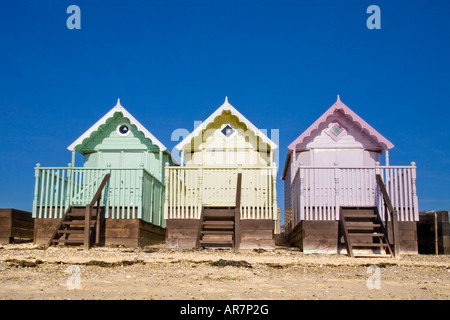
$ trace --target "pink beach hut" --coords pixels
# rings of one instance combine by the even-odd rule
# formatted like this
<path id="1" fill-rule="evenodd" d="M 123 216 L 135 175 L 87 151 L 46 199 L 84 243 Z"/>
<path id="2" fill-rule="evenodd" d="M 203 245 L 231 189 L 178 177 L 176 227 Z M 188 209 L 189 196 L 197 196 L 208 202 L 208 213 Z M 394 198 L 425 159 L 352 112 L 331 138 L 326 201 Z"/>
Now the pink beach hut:
<path id="1" fill-rule="evenodd" d="M 389 150 L 395 146 L 342 102 L 338 96 L 337 101 L 305 131 L 289 145 L 282 177 L 285 183 L 285 231 L 290 243 L 301 248 L 305 252 L 346 253 L 351 256 L 391 255 L 397 257 L 402 253 L 417 253 L 417 239 L 418 203 L 416 191 L 416 167 L 413 161 L 410 166 L 389 166 Z M 380 161 L 383 152 L 385 157 L 385 164 L 381 166 Z"/>

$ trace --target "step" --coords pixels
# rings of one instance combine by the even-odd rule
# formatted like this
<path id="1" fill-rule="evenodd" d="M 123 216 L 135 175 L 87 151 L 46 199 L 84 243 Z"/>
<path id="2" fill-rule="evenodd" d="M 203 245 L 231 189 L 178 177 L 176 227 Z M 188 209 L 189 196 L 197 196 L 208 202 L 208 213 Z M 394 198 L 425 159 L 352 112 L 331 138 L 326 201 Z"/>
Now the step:
<path id="1" fill-rule="evenodd" d="M 209 225 L 205 226 L 204 224 L 203 229 L 204 230 L 234 230 L 234 226 L 232 225 L 228 226 L 222 225 Z"/>
<path id="2" fill-rule="evenodd" d="M 69 244 L 84 244 L 84 243 L 83 239 L 54 239 L 53 238 L 52 243 Z"/>
<path id="3" fill-rule="evenodd" d="M 224 235 L 234 235 L 234 230 L 203 230 L 202 229 L 201 234 L 205 235 L 207 234 L 216 235 L 220 234 L 219 235 L 223 234 Z"/>
<path id="4" fill-rule="evenodd" d="M 378 216 L 375 214 L 365 214 L 355 213 L 352 213 L 348 214 L 342 214 L 342 216 L 345 220 L 350 219 L 376 219 Z"/>
<path id="5" fill-rule="evenodd" d="M 232 220 L 206 220 L 205 222 L 204 220 L 202 224 L 206 226 L 213 225 L 230 226 L 234 226 L 234 221 Z"/>
<path id="6" fill-rule="evenodd" d="M 75 221 L 64 221 L 63 220 L 62 225 L 74 225 L 83 226 L 85 225 L 85 221 L 83 220 L 77 220 Z M 90 222 L 91 226 L 95 224 L 95 220 L 91 220 Z"/>
<path id="7" fill-rule="evenodd" d="M 348 233 L 349 236 L 355 236 L 360 237 L 358 236 L 373 237 L 384 237 L 384 234 L 382 233 L 366 233 L 360 232 L 357 232 L 353 233 Z"/>
<path id="8" fill-rule="evenodd" d="M 216 210 L 212 211 L 212 210 L 210 211 L 205 211 L 204 213 L 204 217 L 207 218 L 232 218 L 236 215 L 235 214 L 234 210 Z"/>
<path id="9" fill-rule="evenodd" d="M 393 257 L 389 254 L 383 254 L 379 253 L 381 254 L 355 254 L 354 257 L 357 258 L 389 258 Z"/>
<path id="10" fill-rule="evenodd" d="M 200 240 L 200 244 L 208 245 L 231 245 L 235 242 L 232 240 L 202 240 L 204 239 Z"/>
<path id="11" fill-rule="evenodd" d="M 66 216 L 75 217 L 80 217 L 84 218 L 86 215 L 86 213 L 84 212 L 70 212 L 66 214 L 68 215 Z M 95 214 L 91 214 L 91 219 L 94 218 L 95 220 L 96 216 Z"/>
<path id="12" fill-rule="evenodd" d="M 381 226 L 381 224 L 373 223 L 355 222 L 346 222 L 347 231 L 348 230 L 354 230 L 363 229 L 368 230 L 366 229 L 380 228 Z"/>
<path id="13" fill-rule="evenodd" d="M 228 229 L 230 230 L 234 229 L 234 221 L 232 220 L 219 220 L 213 221 L 215 220 L 212 220 L 208 221 L 204 221 L 202 224 L 204 229 Z"/>
<path id="14" fill-rule="evenodd" d="M 376 207 L 344 207 L 340 210 L 345 213 L 345 212 L 370 213 L 374 213 L 376 209 Z"/>
<path id="15" fill-rule="evenodd" d="M 351 244 L 352 248 L 357 247 L 372 248 L 377 247 L 387 247 L 389 246 L 385 243 L 353 243 Z"/>
<path id="16" fill-rule="evenodd" d="M 57 233 L 60 234 L 84 234 L 84 230 L 57 230 Z"/>

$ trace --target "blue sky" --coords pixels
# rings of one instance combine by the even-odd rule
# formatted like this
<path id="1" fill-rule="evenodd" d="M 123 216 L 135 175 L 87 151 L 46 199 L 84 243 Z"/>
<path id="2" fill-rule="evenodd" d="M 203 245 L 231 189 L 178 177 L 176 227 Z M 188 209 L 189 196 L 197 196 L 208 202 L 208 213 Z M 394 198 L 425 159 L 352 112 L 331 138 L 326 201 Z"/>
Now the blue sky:
<path id="1" fill-rule="evenodd" d="M 418 167 L 418 193 L 420 210 L 450 210 L 450 150 L 449 119 L 450 63 L 449 20 L 450 2 L 445 0 L 419 1 L 381 1 L 377 0 L 315 1 L 198 0 L 194 1 L 2 0 L 0 4 L 0 108 L 3 128 L 0 143 L 0 206 L 31 210 L 34 186 L 34 165 L 39 162 L 44 166 L 66 166 L 72 155 L 66 148 L 121 99 L 121 104 L 170 150 L 179 142 L 171 140 L 171 133 L 178 128 L 193 129 L 194 120 L 204 120 L 224 102 L 224 97 L 260 129 L 279 129 L 279 166 L 283 167 L 288 145 L 336 101 L 337 94 L 353 110 L 395 145 L 390 153 L 391 165 L 408 165 L 414 160 Z M 81 30 L 68 30 L 66 8 L 73 3 L 81 8 Z M 366 8 L 373 3 L 381 8 L 381 30 L 368 30 Z M 278 179 L 278 203 L 283 204 L 283 181 Z"/>

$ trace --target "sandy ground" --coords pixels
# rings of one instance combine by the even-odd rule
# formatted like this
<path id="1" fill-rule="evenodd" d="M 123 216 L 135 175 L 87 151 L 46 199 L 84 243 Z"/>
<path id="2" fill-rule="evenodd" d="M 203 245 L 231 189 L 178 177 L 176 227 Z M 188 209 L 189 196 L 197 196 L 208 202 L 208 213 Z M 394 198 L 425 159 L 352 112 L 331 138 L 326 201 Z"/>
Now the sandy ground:
<path id="1" fill-rule="evenodd" d="M 273 251 L 257 250 L 243 250 L 237 253 L 227 250 L 176 250 L 166 249 L 163 244 L 143 248 L 101 247 L 85 251 L 78 247 L 65 248 L 59 247 L 45 248 L 31 244 L 9 244 L 0 246 L 0 299 L 7 300 L 97 299 L 202 300 L 273 300 L 320 300 L 327 299 L 364 300 L 411 299 L 418 300 L 429 299 L 448 300 L 450 296 L 450 256 L 418 255 L 402 256 L 400 260 L 389 258 L 352 258 L 342 255 L 304 254 L 296 248 L 280 247 Z"/>

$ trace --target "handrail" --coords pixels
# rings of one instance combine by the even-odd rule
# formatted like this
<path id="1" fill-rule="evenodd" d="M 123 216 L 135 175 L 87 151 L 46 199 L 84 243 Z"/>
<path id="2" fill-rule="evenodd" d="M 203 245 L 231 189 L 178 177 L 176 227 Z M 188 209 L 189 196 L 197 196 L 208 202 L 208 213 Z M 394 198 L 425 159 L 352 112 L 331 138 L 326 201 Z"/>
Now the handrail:
<path id="1" fill-rule="evenodd" d="M 393 206 L 391 202 L 390 198 L 387 192 L 386 187 L 380 174 L 376 174 L 376 180 L 382 194 L 386 209 L 387 209 L 391 219 L 392 223 L 392 233 L 394 248 L 394 258 L 400 258 L 399 238 L 398 219 L 398 215 L 397 211 Z M 389 220 L 385 219 L 386 226 Z"/>
<path id="2" fill-rule="evenodd" d="M 93 198 L 93 199 L 89 205 L 92 207 L 99 198 L 100 197 L 103 190 L 103 189 L 108 181 L 111 175 L 109 172 L 108 174 L 106 174 L 99 187 L 96 193 Z"/>
<path id="3" fill-rule="evenodd" d="M 96 229 L 95 227 L 96 237 L 95 242 L 97 245 L 100 241 L 100 213 L 99 215 L 100 207 L 100 199 L 102 192 L 110 178 L 111 174 L 107 173 L 103 179 L 98 189 L 91 202 L 86 205 L 85 218 L 84 242 L 85 250 L 89 250 L 90 246 L 90 239 L 91 235 L 90 230 L 90 225 L 92 208 L 97 201 L 96 216 Z"/>

